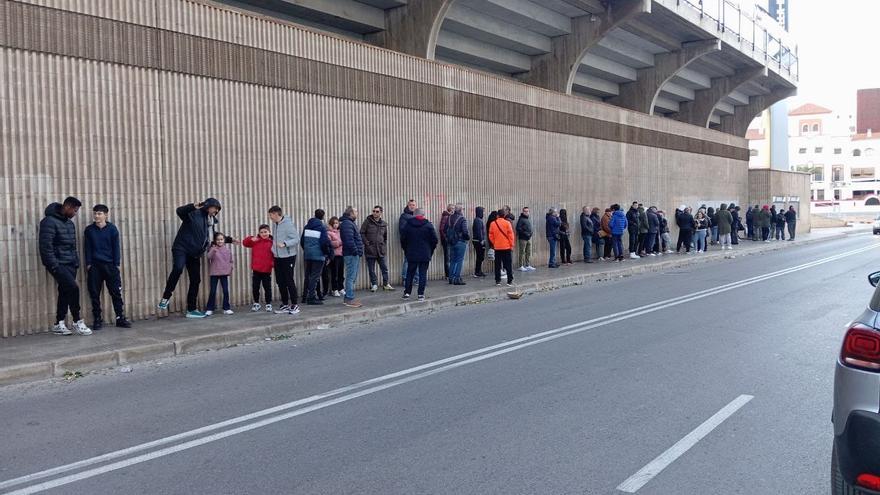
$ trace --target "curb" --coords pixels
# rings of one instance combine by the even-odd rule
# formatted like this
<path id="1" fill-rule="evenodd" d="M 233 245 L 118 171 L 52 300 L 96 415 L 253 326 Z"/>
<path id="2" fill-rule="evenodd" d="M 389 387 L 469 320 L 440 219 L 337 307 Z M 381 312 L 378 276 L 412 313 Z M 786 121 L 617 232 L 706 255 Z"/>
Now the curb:
<path id="1" fill-rule="evenodd" d="M 414 301 L 364 309 L 326 317 L 298 320 L 150 344 L 145 344 L 114 350 L 64 357 L 53 360 L 0 368 L 0 386 L 64 376 L 66 371 L 93 371 L 118 366 L 210 350 L 216 350 L 283 336 L 292 336 L 330 327 L 369 322 L 383 318 L 424 313 L 451 307 L 506 299 L 507 288 L 493 287 L 460 294 L 443 296 L 423 302 Z M 714 252 L 695 257 L 684 257 L 643 265 L 610 268 L 597 273 L 586 273 L 567 276 L 555 279 L 521 284 L 516 286 L 524 295 L 579 285 L 594 284 L 644 273 L 654 273 L 685 266 L 728 258 L 732 255 L 744 256 L 762 254 L 798 246 L 803 246 L 845 238 L 861 232 L 846 232 L 830 236 L 793 243 L 777 244 L 747 251 Z"/>

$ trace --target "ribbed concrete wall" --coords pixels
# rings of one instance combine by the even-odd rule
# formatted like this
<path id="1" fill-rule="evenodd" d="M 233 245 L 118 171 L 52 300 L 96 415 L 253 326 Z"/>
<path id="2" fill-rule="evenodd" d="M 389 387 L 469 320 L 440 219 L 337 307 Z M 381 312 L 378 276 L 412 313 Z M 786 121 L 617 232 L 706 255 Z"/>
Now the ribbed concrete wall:
<path id="1" fill-rule="evenodd" d="M 809 232 L 812 227 L 811 222 L 810 201 L 811 197 L 810 182 L 811 175 L 807 173 L 783 171 L 770 169 L 751 169 L 748 174 L 749 188 L 749 204 L 769 205 L 773 203 L 773 198 L 800 198 L 795 205 L 798 214 L 797 233 Z M 783 204 L 776 202 L 777 208 L 780 206 L 787 207 L 790 203 Z"/>
<path id="2" fill-rule="evenodd" d="M 75 194 L 87 204 L 107 203 L 123 237 L 123 273 L 126 300 L 131 317 L 151 317 L 167 276 L 170 244 L 178 225 L 174 207 L 212 195 L 224 202 L 221 230 L 238 238 L 266 220 L 265 210 L 276 202 L 293 215 L 300 228 L 316 207 L 337 215 L 350 203 L 366 214 L 375 203 L 383 205 L 392 224 L 390 265 L 396 281 L 402 256 L 397 247 L 396 219 L 407 198 L 414 196 L 436 222 L 446 202 L 464 202 L 471 220 L 473 206 L 532 206 L 537 232 L 543 232 L 543 211 L 550 206 L 568 208 L 575 222 L 580 207 L 638 200 L 672 210 L 677 204 L 709 199 L 747 198 L 748 191 L 746 142 L 733 136 L 546 91 L 496 77 L 418 59 L 193 2 L 178 0 L 37 1 L 62 10 L 32 11 L 26 2 L 0 1 L 0 17 L 25 19 L 0 35 L 0 173 L 2 188 L 0 255 L 0 335 L 5 337 L 46 330 L 54 317 L 55 287 L 39 261 L 35 232 L 47 204 Z M 105 25 L 86 17 L 70 17 L 67 10 L 203 36 L 205 64 L 188 74 L 184 59 L 174 70 L 162 69 L 162 50 L 137 52 L 113 37 L 124 25 L 105 32 Z M 312 61 L 292 75 L 298 81 L 258 84 L 237 76 L 234 67 L 211 63 L 212 39 L 268 50 L 259 57 L 284 54 Z M 25 23 L 35 11 L 43 22 L 67 22 L 99 30 L 68 35 L 68 44 L 29 35 L 40 30 Z M 237 267 L 231 283 L 235 304 L 249 303 L 249 260 L 245 249 L 235 248 Z M 357 78 L 301 82 L 338 66 L 358 69 Z M 180 310 L 186 283 L 184 276 L 173 301 L 173 310 Z M 536 258 L 546 263 L 546 242 L 538 235 Z M 407 89 L 406 98 L 391 94 L 387 81 Z M 120 53 L 102 54 L 101 44 L 124 46 Z M 90 215 L 85 207 L 77 220 L 80 235 Z M 184 45 L 164 48 L 178 54 L 187 53 Z M 443 273 L 439 261 L 432 268 L 433 277 Z M 164 34 L 143 29 L 147 38 Z M 580 249 L 579 235 L 574 235 L 575 253 Z M 215 64 L 224 73 L 208 73 Z M 380 85 L 369 74 L 383 75 Z"/>

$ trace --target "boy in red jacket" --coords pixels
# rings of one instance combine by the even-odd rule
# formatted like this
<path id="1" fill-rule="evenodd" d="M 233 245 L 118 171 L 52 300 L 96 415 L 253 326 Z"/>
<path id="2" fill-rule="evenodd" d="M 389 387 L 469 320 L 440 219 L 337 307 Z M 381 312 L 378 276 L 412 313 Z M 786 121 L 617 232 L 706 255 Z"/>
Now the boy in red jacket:
<path id="1" fill-rule="evenodd" d="M 271 275 L 273 268 L 274 260 L 272 250 L 273 242 L 269 225 L 260 225 L 257 236 L 251 236 L 244 238 L 242 245 L 253 250 L 252 255 L 251 267 L 253 272 L 252 277 L 253 302 L 252 309 L 253 312 L 259 311 L 261 307 L 259 303 L 260 299 L 260 286 L 262 285 L 265 295 L 265 309 L 268 313 L 273 311 L 271 301 L 272 297 L 271 286 Z"/>

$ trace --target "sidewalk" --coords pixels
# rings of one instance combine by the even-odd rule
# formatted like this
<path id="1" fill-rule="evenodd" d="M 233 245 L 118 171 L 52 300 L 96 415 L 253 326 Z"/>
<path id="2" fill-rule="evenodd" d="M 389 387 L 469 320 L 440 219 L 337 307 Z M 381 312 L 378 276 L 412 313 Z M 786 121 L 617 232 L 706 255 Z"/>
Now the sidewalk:
<path id="1" fill-rule="evenodd" d="M 216 315 L 204 320 L 185 319 L 178 314 L 159 319 L 135 321 L 133 330 L 118 330 L 111 325 L 89 337 L 72 336 L 64 337 L 47 333 L 6 339 L 0 346 L 0 385 L 63 376 L 65 372 L 94 370 L 265 340 L 354 323 L 367 322 L 391 316 L 411 314 L 471 303 L 505 299 L 509 287 L 495 287 L 492 275 L 484 279 L 466 278 L 467 286 L 452 286 L 441 280 L 430 280 L 427 291 L 427 302 L 401 301 L 402 288 L 395 285 L 395 292 L 358 291 L 358 298 L 365 304 L 361 309 L 343 307 L 341 298 L 329 297 L 324 306 L 302 306 L 303 312 L 295 316 L 251 312 L 249 307 L 236 308 L 236 315 Z M 741 242 L 735 251 L 720 251 L 715 245 L 708 253 L 685 255 L 665 255 L 621 262 L 577 263 L 551 270 L 541 266 L 536 272 L 515 272 L 516 290 L 526 293 L 597 282 L 642 273 L 662 271 L 685 265 L 723 259 L 732 254 L 738 256 L 761 253 L 835 239 L 867 232 L 871 229 L 833 228 L 802 235 L 792 242 Z"/>

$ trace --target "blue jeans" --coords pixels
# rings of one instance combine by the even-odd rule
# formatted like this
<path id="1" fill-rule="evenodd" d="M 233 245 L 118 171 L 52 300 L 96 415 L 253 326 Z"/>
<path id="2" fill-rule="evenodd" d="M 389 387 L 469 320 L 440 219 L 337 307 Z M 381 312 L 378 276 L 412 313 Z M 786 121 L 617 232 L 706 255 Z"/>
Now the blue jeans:
<path id="1" fill-rule="evenodd" d="M 696 231 L 695 240 L 695 246 L 698 251 L 706 251 L 706 247 L 707 229 L 700 229 Z"/>
<path id="2" fill-rule="evenodd" d="M 612 234 L 612 245 L 614 252 L 615 258 L 619 258 L 623 256 L 622 234 Z"/>
<path id="3" fill-rule="evenodd" d="M 720 241 L 719 240 L 718 226 L 712 226 L 711 229 L 711 238 L 712 242 L 716 243 Z"/>
<path id="4" fill-rule="evenodd" d="M 657 233 L 649 232 L 645 234 L 644 251 L 648 254 L 653 253 L 654 251 L 655 244 L 657 240 Z"/>
<path id="5" fill-rule="evenodd" d="M 597 258 L 604 257 L 604 250 L 606 239 L 602 237 L 599 237 L 594 240 L 595 249 L 596 247 Z"/>
<path id="6" fill-rule="evenodd" d="M 218 282 L 222 286 L 223 296 L 223 309 L 227 310 L 231 309 L 229 298 L 228 276 L 224 275 L 225 276 L 210 276 L 210 288 L 208 300 L 206 306 L 206 310 L 214 311 L 216 307 L 216 297 Z"/>
<path id="7" fill-rule="evenodd" d="M 549 260 L 548 265 L 552 266 L 556 264 L 556 255 L 558 239 L 554 238 L 548 238 L 549 246 Z"/>
<path id="8" fill-rule="evenodd" d="M 467 241 L 460 241 L 449 246 L 449 277 L 450 281 L 454 281 L 460 279 L 467 247 Z"/>
<path id="9" fill-rule="evenodd" d="M 344 256 L 345 274 L 345 279 L 344 283 L 345 289 L 345 294 L 344 299 L 350 301 L 354 299 L 354 286 L 355 286 L 358 273 L 360 258 L 359 256 Z"/>
<path id="10" fill-rule="evenodd" d="M 586 236 L 582 237 L 583 243 L 583 255 L 584 261 L 591 260 L 592 256 L 591 247 L 592 249 L 592 236 Z"/>

